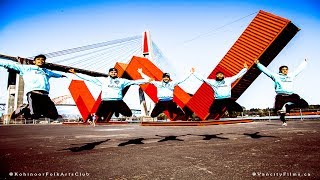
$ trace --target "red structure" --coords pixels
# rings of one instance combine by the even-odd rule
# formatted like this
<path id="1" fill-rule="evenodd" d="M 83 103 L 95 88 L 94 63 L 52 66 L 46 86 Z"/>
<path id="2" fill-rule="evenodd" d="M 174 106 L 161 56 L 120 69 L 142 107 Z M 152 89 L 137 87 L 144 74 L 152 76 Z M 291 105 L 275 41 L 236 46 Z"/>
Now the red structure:
<path id="1" fill-rule="evenodd" d="M 252 21 L 227 53 L 216 67 L 207 78 L 215 78 L 216 71 L 222 71 L 227 76 L 231 76 L 237 74 L 243 67 L 244 62 L 248 63 L 249 70 L 244 76 L 232 85 L 232 99 L 238 99 L 244 91 L 248 88 L 261 72 L 254 66 L 254 60 L 259 59 L 261 63 L 267 66 L 279 53 L 295 35 L 300 30 L 288 20 L 283 18 L 260 10 L 256 17 Z M 197 91 L 192 98 L 186 105 L 203 120 L 208 119 L 218 119 L 224 112 L 217 114 L 208 114 L 209 108 L 213 101 L 213 91 L 211 87 L 204 83 Z"/>
<path id="2" fill-rule="evenodd" d="M 98 107 L 101 102 L 101 92 L 97 100 L 95 100 L 85 83 L 81 80 L 72 80 L 69 87 L 69 90 L 83 119 L 83 120 L 85 123 L 91 113 L 96 112 L 96 111 Z"/>
<path id="3" fill-rule="evenodd" d="M 300 30 L 291 21 L 283 18 L 260 10 L 257 15 L 252 21 L 227 53 L 216 67 L 207 78 L 215 78 L 216 71 L 220 71 L 224 72 L 225 76 L 232 76 L 238 73 L 243 67 L 244 62 L 248 63 L 249 70 L 244 76 L 232 85 L 232 98 L 236 100 L 240 97 L 243 92 L 248 88 L 261 72 L 254 66 L 254 60 L 259 59 L 261 63 L 267 66 L 280 52 L 295 35 Z M 187 108 L 193 111 L 201 120 L 212 119 L 218 119 L 224 112 L 217 114 L 211 114 L 208 112 L 210 106 L 213 102 L 214 93 L 211 87 L 204 83 L 192 97 L 180 88 L 177 86 L 174 91 L 174 101 L 181 107 L 185 109 Z M 115 67 L 119 70 L 119 77 L 131 79 L 141 79 L 140 75 L 137 71 L 138 68 L 142 68 L 144 73 L 155 80 L 162 80 L 162 71 L 153 64 L 152 62 L 145 58 L 134 56 L 128 65 L 120 63 L 117 63 Z M 85 90 L 79 90 L 85 87 L 81 83 L 77 82 L 77 84 L 70 85 L 69 90 L 75 95 L 72 95 L 83 117 L 90 112 L 94 112 L 97 101 L 92 100 L 92 95 Z M 156 88 L 152 85 L 142 85 L 141 87 L 143 91 L 147 93 L 150 98 L 157 103 Z M 172 120 L 184 118 L 175 116 Z M 148 51 L 148 49 L 144 49 L 144 53 Z M 145 44 L 147 41 L 145 38 Z M 75 93 L 74 91 L 80 91 Z"/>
<path id="4" fill-rule="evenodd" d="M 145 31 L 143 34 L 143 45 L 142 43 L 143 51 L 143 56 L 145 56 L 150 55 L 151 49 L 151 45 L 150 36 L 149 32 Z"/>

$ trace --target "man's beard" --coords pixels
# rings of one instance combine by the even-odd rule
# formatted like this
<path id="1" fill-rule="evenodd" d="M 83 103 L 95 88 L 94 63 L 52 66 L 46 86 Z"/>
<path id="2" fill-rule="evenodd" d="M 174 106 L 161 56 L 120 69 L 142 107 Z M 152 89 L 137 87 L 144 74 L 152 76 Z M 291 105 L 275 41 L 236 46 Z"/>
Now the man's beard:
<path id="1" fill-rule="evenodd" d="M 114 79 L 118 77 L 116 76 L 110 76 L 110 78 Z"/>
<path id="2" fill-rule="evenodd" d="M 224 80 L 224 77 L 220 78 L 216 77 L 216 81 L 220 81 Z"/>

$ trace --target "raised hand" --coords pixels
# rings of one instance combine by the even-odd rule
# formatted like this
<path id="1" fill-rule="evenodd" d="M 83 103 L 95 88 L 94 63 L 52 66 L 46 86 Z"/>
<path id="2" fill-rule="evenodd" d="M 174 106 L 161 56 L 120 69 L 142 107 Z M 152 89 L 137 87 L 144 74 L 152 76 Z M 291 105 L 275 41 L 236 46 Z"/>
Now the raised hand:
<path id="1" fill-rule="evenodd" d="M 74 69 L 69 69 L 68 71 L 71 73 L 75 74 L 76 73 Z"/>
<path id="2" fill-rule="evenodd" d="M 259 62 L 258 58 L 257 60 L 256 58 L 254 62 L 256 63 L 254 64 L 256 64 L 260 63 Z"/>
<path id="3" fill-rule="evenodd" d="M 246 62 L 244 64 L 244 68 L 248 69 L 248 66 Z"/>
<path id="4" fill-rule="evenodd" d="M 195 68 L 193 66 L 191 69 L 191 73 L 194 73 L 195 72 Z"/>
<path id="5" fill-rule="evenodd" d="M 147 81 L 150 82 L 154 81 L 154 78 L 151 78 Z"/>
<path id="6" fill-rule="evenodd" d="M 143 74 L 142 68 L 140 68 L 136 70 L 141 74 L 142 72 Z"/>

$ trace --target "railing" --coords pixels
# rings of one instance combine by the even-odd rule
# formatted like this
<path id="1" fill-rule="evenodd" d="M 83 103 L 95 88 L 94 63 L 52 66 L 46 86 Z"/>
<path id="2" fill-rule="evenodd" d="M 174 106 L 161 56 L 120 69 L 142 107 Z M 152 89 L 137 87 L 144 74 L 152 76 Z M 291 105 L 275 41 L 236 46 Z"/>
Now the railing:
<path id="1" fill-rule="evenodd" d="M 78 122 L 81 120 L 77 119 L 61 119 L 55 120 L 48 118 L 33 119 L 17 118 L 10 120 L 8 115 L 3 115 L 0 119 L 0 125 L 11 125 L 28 124 L 62 124 L 64 122 Z"/>

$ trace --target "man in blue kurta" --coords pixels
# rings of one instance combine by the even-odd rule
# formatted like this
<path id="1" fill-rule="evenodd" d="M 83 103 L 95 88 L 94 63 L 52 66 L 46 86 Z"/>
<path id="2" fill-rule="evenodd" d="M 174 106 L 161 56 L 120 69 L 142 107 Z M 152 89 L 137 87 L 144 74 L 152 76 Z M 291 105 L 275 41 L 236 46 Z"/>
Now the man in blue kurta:
<path id="1" fill-rule="evenodd" d="M 274 81 L 276 95 L 275 99 L 275 103 L 274 110 L 280 114 L 280 119 L 283 123 L 282 126 L 287 126 L 285 115 L 287 113 L 289 113 L 292 108 L 304 108 L 308 107 L 308 103 L 297 94 L 294 93 L 294 78 L 305 68 L 307 64 L 307 60 L 305 59 L 294 72 L 290 73 L 288 71 L 288 66 L 280 66 L 279 69 L 279 73 L 276 73 L 272 72 L 259 62 L 259 60 L 255 60 L 255 62 L 259 70 L 260 70 Z"/>
<path id="2" fill-rule="evenodd" d="M 173 118 L 173 114 L 183 115 L 184 113 L 181 109 L 173 100 L 174 87 L 184 82 L 189 78 L 191 74 L 186 77 L 185 79 L 178 81 L 172 81 L 169 73 L 163 73 L 162 80 L 160 81 L 156 81 L 146 75 L 142 72 L 142 69 L 137 70 L 143 78 L 147 80 L 152 84 L 157 87 L 157 93 L 158 101 L 153 109 L 151 113 L 151 117 L 156 117 L 161 113 L 166 110 L 168 110 L 170 118 Z M 189 114 L 186 115 L 190 116 Z"/>
<path id="3" fill-rule="evenodd" d="M 97 121 L 99 121 L 103 118 L 104 120 L 110 112 L 114 112 L 117 117 L 119 116 L 119 113 L 125 116 L 130 117 L 132 116 L 132 112 L 125 102 L 123 100 L 123 95 L 122 91 L 123 91 L 125 87 L 132 85 L 139 85 L 143 84 L 148 83 L 148 81 L 143 79 L 139 80 L 130 80 L 123 78 L 119 78 L 118 75 L 118 70 L 115 68 L 110 68 L 108 73 L 108 77 L 93 77 L 81 75 L 80 74 L 75 72 L 74 69 L 69 70 L 69 72 L 73 73 L 80 78 L 93 83 L 101 87 L 102 93 L 101 92 L 101 97 L 102 101 L 98 108 L 96 113 L 97 119 Z"/>
<path id="4" fill-rule="evenodd" d="M 58 119 L 58 113 L 56 108 L 49 96 L 50 86 L 49 80 L 51 77 L 58 78 L 67 77 L 64 75 L 59 74 L 42 67 L 45 63 L 46 59 L 45 55 L 40 54 L 40 55 L 35 56 L 34 61 L 33 60 L 34 65 L 30 65 L 20 64 L 18 62 L 14 62 L 6 60 L 0 60 L 0 66 L 8 69 L 12 69 L 19 72 L 20 75 L 22 75 L 24 81 L 25 91 L 27 96 L 27 100 L 29 105 L 29 109 L 25 108 L 22 109 L 21 112 L 25 112 L 25 118 L 29 118 L 36 119 L 40 118 L 41 116 L 53 119 Z M 12 119 L 21 113 L 16 111 L 11 117 Z M 18 56 L 18 61 L 20 59 Z"/>
<path id="5" fill-rule="evenodd" d="M 222 110 L 226 107 L 230 117 L 232 112 L 243 112 L 243 108 L 236 102 L 232 99 L 231 98 L 231 86 L 233 82 L 234 82 L 241 77 L 247 72 L 248 67 L 246 63 L 244 63 L 244 68 L 237 74 L 231 77 L 225 77 L 224 73 L 220 71 L 216 73 L 216 78 L 214 79 L 208 79 L 204 78 L 196 73 L 193 73 L 196 78 L 206 83 L 212 88 L 214 92 L 214 96 L 215 100 L 214 101 L 210 107 L 209 112 L 213 114 L 222 112 Z"/>

